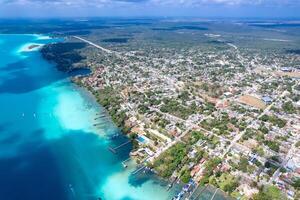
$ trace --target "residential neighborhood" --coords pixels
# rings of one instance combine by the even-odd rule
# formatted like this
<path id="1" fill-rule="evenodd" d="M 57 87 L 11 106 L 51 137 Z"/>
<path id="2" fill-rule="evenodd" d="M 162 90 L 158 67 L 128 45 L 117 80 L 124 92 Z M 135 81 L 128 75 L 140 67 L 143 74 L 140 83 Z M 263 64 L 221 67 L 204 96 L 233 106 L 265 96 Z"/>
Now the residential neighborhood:
<path id="1" fill-rule="evenodd" d="M 172 46 L 163 46 L 156 44 L 147 44 L 141 41 L 140 45 L 133 50 L 128 47 L 109 46 L 115 53 L 108 53 L 104 51 L 94 51 L 93 47 L 89 47 L 83 52 L 87 57 L 88 65 L 92 70 L 92 74 L 88 76 L 81 76 L 74 78 L 75 82 L 88 88 L 97 97 L 100 104 L 105 107 L 115 123 L 127 134 L 137 140 L 131 155 L 137 162 L 148 166 L 162 177 L 171 181 L 181 181 L 188 184 L 192 179 L 196 185 L 209 184 L 221 189 L 231 196 L 240 199 L 249 199 L 261 194 L 262 188 L 275 187 L 281 191 L 288 199 L 295 199 L 299 198 L 300 156 L 300 80 L 299 55 L 293 54 L 287 54 L 283 55 L 275 51 L 267 52 L 261 51 L 253 52 L 249 49 L 234 47 L 228 44 L 222 47 L 212 46 L 203 48 L 186 45 L 179 49 Z"/>

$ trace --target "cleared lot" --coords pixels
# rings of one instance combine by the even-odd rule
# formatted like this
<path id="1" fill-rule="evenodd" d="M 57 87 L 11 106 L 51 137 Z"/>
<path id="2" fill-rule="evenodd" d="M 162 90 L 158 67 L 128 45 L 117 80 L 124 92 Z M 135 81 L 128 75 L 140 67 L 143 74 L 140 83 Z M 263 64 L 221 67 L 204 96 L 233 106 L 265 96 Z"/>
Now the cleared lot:
<path id="1" fill-rule="evenodd" d="M 239 97 L 238 101 L 244 104 L 260 109 L 264 109 L 266 108 L 266 104 L 261 100 L 253 96 L 249 95 L 244 95 L 240 97 Z"/>

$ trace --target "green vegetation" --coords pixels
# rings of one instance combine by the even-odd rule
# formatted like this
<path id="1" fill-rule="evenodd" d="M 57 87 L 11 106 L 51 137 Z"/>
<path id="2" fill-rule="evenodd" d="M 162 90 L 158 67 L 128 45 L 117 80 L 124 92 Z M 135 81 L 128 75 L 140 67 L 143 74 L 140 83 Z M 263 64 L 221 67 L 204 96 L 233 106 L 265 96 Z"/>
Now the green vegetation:
<path id="1" fill-rule="evenodd" d="M 188 91 L 183 91 L 182 93 L 178 95 L 178 98 L 184 102 L 185 101 L 189 100 L 189 96 L 190 96 Z"/>
<path id="2" fill-rule="evenodd" d="M 219 179 L 218 179 L 217 183 L 220 188 L 224 191 L 230 193 L 231 193 L 237 188 L 238 184 L 238 182 L 236 178 L 232 175 L 228 173 L 223 173 Z"/>
<path id="3" fill-rule="evenodd" d="M 227 134 L 228 128 L 228 123 L 230 123 L 230 120 L 227 113 L 223 113 L 221 117 L 212 119 L 210 120 L 204 120 L 201 122 L 201 126 L 204 128 L 208 130 L 217 129 L 219 130 L 218 134 Z"/>
<path id="4" fill-rule="evenodd" d="M 298 112 L 297 111 L 295 107 L 294 107 L 292 102 L 291 101 L 287 101 L 289 102 L 286 102 L 282 104 L 282 108 L 285 112 L 290 114 Z"/>
<path id="5" fill-rule="evenodd" d="M 286 198 L 276 186 L 267 185 L 269 186 L 264 186 L 259 192 L 259 193 L 254 195 L 253 200 L 282 200 L 286 199 Z"/>
<path id="6" fill-rule="evenodd" d="M 273 141 L 265 140 L 264 143 L 266 145 L 272 150 L 278 152 L 279 152 L 279 147 L 280 149 L 279 144 L 277 141 Z"/>
<path id="7" fill-rule="evenodd" d="M 187 156 L 188 150 L 189 150 L 185 144 L 181 143 L 177 143 L 165 152 L 159 156 L 157 160 L 155 161 L 153 166 L 156 171 L 163 177 L 165 178 L 169 178 L 175 170 L 182 167 L 182 166 L 188 158 Z"/>
<path id="8" fill-rule="evenodd" d="M 161 116 L 158 116 L 154 118 L 153 122 L 159 126 L 159 127 L 164 128 L 166 128 L 164 127 L 170 123 L 167 119 L 166 119 Z"/>
<path id="9" fill-rule="evenodd" d="M 190 133 L 191 137 L 189 137 L 189 142 L 190 144 L 194 144 L 198 142 L 200 139 L 203 140 L 207 140 L 207 137 L 203 135 L 203 133 L 199 131 L 193 131 Z"/>
<path id="10" fill-rule="evenodd" d="M 119 96 L 117 96 L 118 92 L 111 87 L 106 87 L 103 89 L 98 90 L 95 92 L 94 90 L 94 93 L 98 102 L 104 107 L 106 108 L 114 123 L 120 128 L 121 128 L 124 133 L 126 133 L 130 131 L 130 129 L 129 127 L 125 127 L 125 122 L 127 118 L 126 112 L 124 110 L 120 111 L 121 110 L 120 106 L 121 102 L 121 100 Z"/>
<path id="11" fill-rule="evenodd" d="M 244 135 L 242 137 L 243 140 L 247 140 L 256 136 L 256 134 L 258 134 L 256 130 L 255 129 L 247 128 Z"/>
<path id="12" fill-rule="evenodd" d="M 213 171 L 218 165 L 219 164 L 221 163 L 221 159 L 217 157 L 211 159 L 205 163 L 205 173 L 204 177 L 200 180 L 199 184 L 202 185 L 207 184 L 209 181 L 210 176 L 214 175 L 213 174 Z"/>
<path id="13" fill-rule="evenodd" d="M 287 123 L 286 120 L 282 119 L 281 119 L 278 117 L 274 115 L 272 116 L 264 115 L 259 119 L 265 122 L 267 122 L 267 121 L 273 124 L 273 125 L 277 125 L 279 128 L 283 128 L 286 124 Z"/>
<path id="14" fill-rule="evenodd" d="M 129 140 L 130 139 L 132 143 L 133 149 L 138 149 L 139 145 L 138 141 L 135 139 L 139 136 L 135 133 L 131 133 L 129 136 Z"/>
<path id="15" fill-rule="evenodd" d="M 248 159 L 244 157 L 241 157 L 239 163 L 237 167 L 239 168 L 237 169 L 243 172 L 247 172 L 248 163 Z"/>
<path id="16" fill-rule="evenodd" d="M 187 119 L 188 117 L 196 112 L 196 110 L 189 107 L 183 106 L 182 104 L 175 100 L 171 99 L 165 99 L 163 100 L 164 104 L 160 107 L 161 112 L 169 113 L 174 115 L 183 119 Z"/>
<path id="17" fill-rule="evenodd" d="M 214 186 L 219 188 L 224 191 L 229 193 L 230 194 L 237 188 L 238 184 L 238 180 L 232 175 L 228 173 L 221 173 L 219 172 L 214 175 L 215 176 L 210 176 L 209 179 L 209 184 L 214 185 Z"/>
<path id="18" fill-rule="evenodd" d="M 260 156 L 264 156 L 265 153 L 263 148 L 261 147 L 256 147 L 253 151 L 253 152 L 258 154 Z"/>
<path id="19" fill-rule="evenodd" d="M 269 130 L 266 126 L 262 125 L 261 125 L 258 130 L 262 132 L 264 134 L 268 134 Z"/>
<path id="20" fill-rule="evenodd" d="M 180 176 L 180 180 L 184 183 L 188 183 L 191 177 L 190 172 L 191 174 L 191 171 L 187 169 L 185 169 L 181 172 Z"/>
<path id="21" fill-rule="evenodd" d="M 67 42 L 65 43 L 58 43 L 45 45 L 41 50 L 41 52 L 44 58 L 48 60 L 53 61 L 57 64 L 57 67 L 59 70 L 69 72 L 76 68 L 86 68 L 86 66 L 84 62 L 83 62 L 86 57 L 83 56 L 77 51 L 85 47 L 86 45 L 85 43 L 75 42 Z"/>
<path id="22" fill-rule="evenodd" d="M 138 107 L 138 109 L 139 113 L 144 114 L 148 112 L 149 111 L 149 107 L 143 104 L 140 104 Z"/>
<path id="23" fill-rule="evenodd" d="M 212 97 L 217 98 L 223 94 L 222 87 L 218 84 L 213 84 L 203 83 L 201 86 L 201 90 L 202 88 L 205 92 L 206 91 L 207 94 Z M 221 74 L 223 75 L 226 73 Z M 212 73 L 214 73 L 213 71 Z"/>
<path id="24" fill-rule="evenodd" d="M 292 184 L 295 189 L 300 190 L 300 178 L 297 178 L 294 182 L 293 184 Z"/>

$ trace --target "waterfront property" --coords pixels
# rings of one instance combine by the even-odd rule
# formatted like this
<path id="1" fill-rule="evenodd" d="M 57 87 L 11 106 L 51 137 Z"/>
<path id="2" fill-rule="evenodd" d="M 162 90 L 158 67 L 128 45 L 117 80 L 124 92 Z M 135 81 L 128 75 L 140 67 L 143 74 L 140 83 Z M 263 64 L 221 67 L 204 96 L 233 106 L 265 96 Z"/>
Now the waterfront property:
<path id="1" fill-rule="evenodd" d="M 59 41 L 59 39 L 39 39 L 41 36 L 31 35 L 0 35 L 0 47 L 3 51 L 0 57 L 0 105 L 1 109 L 0 118 L 1 135 L 0 140 L 1 151 L 0 156 L 0 166 L 2 173 L 0 183 L 0 199 L 10 200 L 23 199 L 38 200 L 43 199 L 47 200 L 100 199 L 120 200 L 125 198 L 136 199 L 168 199 L 172 198 L 172 192 L 166 192 L 165 182 L 151 176 L 141 182 L 139 178 L 131 179 L 131 172 L 135 170 L 136 165 L 132 164 L 124 170 L 122 166 L 122 161 L 127 159 L 131 148 L 130 143 L 120 147 L 123 151 L 118 151 L 117 155 L 113 154 L 108 150 L 109 146 L 117 147 L 124 142 L 124 138 L 120 137 L 112 140 L 108 139 L 119 131 L 108 118 L 99 118 L 99 114 L 106 115 L 102 107 L 98 105 L 90 94 L 72 84 L 69 80 L 69 75 L 57 71 L 54 65 L 44 60 L 38 51 L 18 51 L 26 43 L 49 43 Z M 92 124 L 102 124 L 97 126 Z"/>

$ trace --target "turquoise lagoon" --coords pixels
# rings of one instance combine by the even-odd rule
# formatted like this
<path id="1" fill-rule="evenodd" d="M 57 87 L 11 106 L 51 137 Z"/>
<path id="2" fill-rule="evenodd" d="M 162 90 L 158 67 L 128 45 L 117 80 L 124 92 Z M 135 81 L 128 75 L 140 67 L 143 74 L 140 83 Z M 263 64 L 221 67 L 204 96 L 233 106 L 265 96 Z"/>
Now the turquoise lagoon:
<path id="1" fill-rule="evenodd" d="M 0 35 L 0 147 L 0 199 L 11 200 L 18 200 L 22 199 L 35 200 L 97 199 L 100 197 L 106 200 L 136 200 L 171 199 L 175 192 L 167 192 L 165 183 L 152 175 L 142 174 L 135 176 L 131 174 L 136 167 L 132 162 L 125 170 L 122 165 L 122 161 L 128 159 L 131 146 L 126 146 L 117 154 L 113 154 L 108 150 L 108 146 L 116 146 L 126 140 L 125 136 L 111 141 L 109 136 L 119 131 L 108 118 L 96 119 L 99 113 L 105 112 L 88 93 L 72 84 L 69 80 L 68 76 L 56 70 L 53 64 L 44 61 L 37 49 L 28 50 L 29 44 L 44 44 L 52 42 L 58 42 L 59 40 L 37 35 Z M 96 122 L 99 126 L 93 126 Z"/>
<path id="2" fill-rule="evenodd" d="M 67 75 L 56 70 L 54 64 L 48 62 L 43 59 L 38 49 L 27 49 L 32 44 L 45 44 L 61 41 L 57 39 L 52 39 L 46 36 L 36 35 L 0 35 L 0 200 L 96 200 L 100 199 L 105 200 L 164 200 L 171 199 L 180 188 L 174 187 L 171 191 L 167 191 L 167 183 L 151 174 L 143 173 L 132 175 L 137 166 L 130 161 L 128 168 L 123 168 L 122 161 L 128 159 L 131 146 L 125 146 L 116 154 L 111 153 L 107 148 L 116 146 L 128 140 L 124 137 L 112 140 L 110 136 L 119 132 L 106 114 L 104 109 L 96 103 L 93 97 L 84 90 L 71 83 Z M 214 189 L 207 189 L 199 199 L 204 200 L 209 200 L 214 193 Z M 215 200 L 224 199 L 221 194 L 217 194 Z M 107 116 L 99 120 L 99 114 Z"/>

